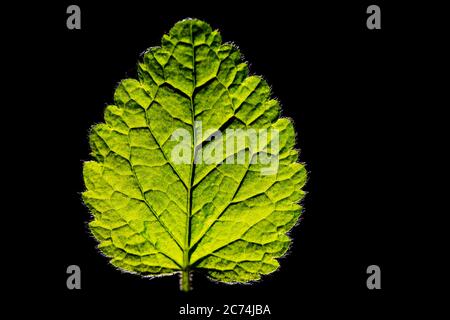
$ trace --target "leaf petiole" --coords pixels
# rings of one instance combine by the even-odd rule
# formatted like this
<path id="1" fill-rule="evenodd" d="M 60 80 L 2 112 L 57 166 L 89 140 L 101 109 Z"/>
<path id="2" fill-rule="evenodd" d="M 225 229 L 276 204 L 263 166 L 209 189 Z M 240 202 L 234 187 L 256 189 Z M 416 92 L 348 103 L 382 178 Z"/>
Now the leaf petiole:
<path id="1" fill-rule="evenodd" d="M 182 270 L 181 275 L 180 283 L 181 291 L 186 292 L 190 291 L 191 289 L 191 275 L 189 270 Z"/>

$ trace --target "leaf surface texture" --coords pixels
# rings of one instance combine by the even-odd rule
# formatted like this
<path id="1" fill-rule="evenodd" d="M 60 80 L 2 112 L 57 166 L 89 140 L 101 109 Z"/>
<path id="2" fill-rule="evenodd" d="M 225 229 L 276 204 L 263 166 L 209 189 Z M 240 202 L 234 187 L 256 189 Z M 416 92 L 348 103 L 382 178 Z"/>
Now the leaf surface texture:
<path id="1" fill-rule="evenodd" d="M 82 198 L 94 217 L 88 226 L 99 243 L 99 250 L 109 258 L 113 265 L 123 270 L 149 276 L 173 274 L 188 270 L 203 269 L 212 279 L 224 282 L 248 282 L 275 271 L 279 266 L 277 259 L 283 256 L 292 242 L 287 233 L 298 221 L 302 209 L 299 203 L 304 195 L 302 188 L 306 180 L 305 166 L 298 162 L 298 152 L 295 148 L 295 134 L 293 124 L 289 119 L 280 117 L 280 104 L 272 98 L 269 86 L 261 77 L 250 75 L 238 49 L 232 44 L 222 43 L 220 34 L 203 21 L 190 19 L 178 22 L 162 40 L 161 46 L 150 48 L 138 64 L 138 79 L 125 79 L 118 86 L 114 95 L 114 104 L 105 107 L 105 123 L 94 125 L 89 136 L 93 160 L 85 162 L 83 172 L 86 188 Z M 246 137 L 243 144 L 214 153 L 218 145 L 226 146 L 230 139 L 238 138 L 240 131 L 249 130 L 276 129 L 279 134 L 279 148 L 272 151 L 270 143 L 254 145 Z M 275 156 L 279 159 L 278 169 L 272 174 L 261 174 L 264 164 L 251 161 L 258 155 Z M 173 151 L 181 145 L 191 149 L 187 163 L 174 162 Z M 180 129 L 189 132 L 192 138 L 181 141 L 173 138 L 173 133 Z M 201 122 L 202 132 L 223 132 L 221 136 L 206 134 L 197 137 L 194 130 Z M 235 136 L 225 136 L 226 129 L 234 129 Z M 227 159 L 245 159 L 239 163 L 228 163 Z"/>

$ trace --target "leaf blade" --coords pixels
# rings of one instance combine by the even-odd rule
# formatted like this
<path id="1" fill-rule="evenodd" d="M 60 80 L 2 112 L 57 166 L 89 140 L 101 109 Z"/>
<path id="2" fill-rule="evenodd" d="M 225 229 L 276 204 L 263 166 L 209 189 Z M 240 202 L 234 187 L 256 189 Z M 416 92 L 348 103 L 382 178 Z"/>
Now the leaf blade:
<path id="1" fill-rule="evenodd" d="M 83 200 L 94 216 L 89 226 L 99 243 L 99 249 L 110 259 L 112 264 L 124 270 L 147 275 L 182 273 L 184 279 L 189 279 L 188 272 L 193 269 L 206 269 L 210 278 L 226 282 L 245 282 L 259 279 L 262 275 L 275 271 L 279 265 L 276 259 L 284 255 L 291 241 L 286 234 L 298 221 L 302 208 L 299 204 L 305 193 L 301 190 L 306 180 L 305 166 L 297 162 L 298 153 L 295 149 L 295 132 L 292 122 L 286 118 L 279 118 L 281 108 L 278 102 L 271 98 L 271 91 L 267 83 L 259 76 L 249 76 L 247 65 L 242 62 L 239 50 L 231 44 L 221 44 L 220 34 L 203 21 L 190 19 L 178 22 L 162 40 L 162 46 L 150 48 L 138 64 L 138 79 L 124 79 L 114 93 L 115 104 L 105 108 L 105 123 L 94 126 L 89 137 L 94 160 L 85 163 L 83 173 L 87 190 L 83 194 Z M 279 159 L 278 168 L 273 174 L 262 174 L 264 165 L 253 160 L 266 157 Z M 254 143 L 251 135 L 245 135 L 252 130 L 256 133 L 266 129 L 268 141 Z M 174 153 L 181 145 L 189 148 L 189 154 L 184 154 L 187 161 L 175 161 Z M 179 129 L 191 136 L 181 142 L 173 137 Z M 279 136 L 279 149 L 274 149 L 271 142 Z M 230 143 L 233 148 L 219 148 Z"/>

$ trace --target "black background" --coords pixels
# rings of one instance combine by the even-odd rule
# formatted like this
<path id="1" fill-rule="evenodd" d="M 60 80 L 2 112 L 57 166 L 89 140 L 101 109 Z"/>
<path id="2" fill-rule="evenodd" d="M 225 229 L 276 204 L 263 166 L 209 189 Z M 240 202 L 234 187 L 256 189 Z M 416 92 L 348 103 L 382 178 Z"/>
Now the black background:
<path id="1" fill-rule="evenodd" d="M 40 63 L 27 54 L 23 62 L 40 71 L 41 77 L 35 81 L 41 106 L 39 113 L 29 115 L 46 138 L 44 143 L 29 145 L 44 173 L 32 186 L 41 199 L 45 223 L 36 225 L 41 237 L 35 240 L 40 261 L 37 286 L 44 310 L 50 311 L 55 306 L 63 306 L 72 313 L 114 316 L 124 313 L 149 319 L 192 319 L 177 315 L 179 308 L 187 303 L 204 306 L 230 304 L 269 304 L 273 315 L 262 319 L 289 319 L 307 314 L 366 318 L 382 316 L 400 304 L 398 297 L 406 295 L 405 255 L 408 250 L 403 237 L 406 198 L 411 196 L 402 187 L 407 170 L 402 155 L 409 150 L 409 141 L 404 129 L 410 122 L 411 108 L 403 102 L 414 57 L 409 54 L 415 46 L 412 36 L 420 37 L 420 30 L 405 23 L 405 7 L 389 5 L 381 1 L 352 3 L 294 3 L 290 1 L 260 2 L 220 2 L 126 1 L 119 3 L 64 2 L 39 8 L 45 18 L 36 25 L 39 43 L 33 50 Z M 81 172 L 82 162 L 90 159 L 87 134 L 93 124 L 103 121 L 103 108 L 112 101 L 113 91 L 120 80 L 129 77 L 136 77 L 135 66 L 140 55 L 147 47 L 159 45 L 161 36 L 177 21 L 187 17 L 202 19 L 220 30 L 224 41 L 232 41 L 239 46 L 253 73 L 264 76 L 283 105 L 283 115 L 293 118 L 298 135 L 298 146 L 309 173 L 303 219 L 292 232 L 293 244 L 288 256 L 282 259 L 280 270 L 251 285 L 225 285 L 211 282 L 202 275 L 194 273 L 194 291 L 187 294 L 179 292 L 177 277 L 144 279 L 117 271 L 95 250 L 96 242 L 90 235 L 86 224 L 91 216 L 82 203 L 80 194 L 84 189 Z M 379 4 L 382 11 L 382 30 L 366 29 L 366 9 L 369 4 Z M 66 267 L 72 264 L 80 265 L 82 272 L 82 290 L 66 289 Z M 66 7 L 77 3 L 81 8 L 81 30 L 67 30 L 66 25 Z M 368 290 L 366 268 L 372 264 L 380 265 L 382 290 Z M 217 316 L 213 319 L 238 318 L 234 316 Z"/>

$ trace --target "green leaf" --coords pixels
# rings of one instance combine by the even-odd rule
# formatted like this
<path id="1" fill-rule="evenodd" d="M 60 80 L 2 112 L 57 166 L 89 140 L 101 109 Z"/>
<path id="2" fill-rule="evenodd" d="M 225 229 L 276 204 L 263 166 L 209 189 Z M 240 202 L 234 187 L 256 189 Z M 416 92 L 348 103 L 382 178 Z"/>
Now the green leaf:
<path id="1" fill-rule="evenodd" d="M 201 270 L 211 279 L 223 282 L 248 282 L 275 271 L 279 266 L 277 259 L 285 254 L 292 240 L 286 234 L 297 222 L 301 213 L 299 202 L 305 194 L 301 189 L 306 181 L 306 169 L 298 161 L 293 124 L 289 119 L 280 117 L 280 104 L 272 98 L 268 84 L 260 76 L 250 76 L 247 64 L 243 62 L 239 50 L 232 44 L 222 44 L 220 34 L 203 21 L 189 19 L 178 22 L 162 40 L 162 46 L 150 48 L 138 64 L 138 79 L 125 79 L 118 86 L 114 95 L 114 105 L 107 106 L 104 114 L 105 122 L 94 126 L 90 134 L 90 143 L 94 160 L 85 162 L 83 172 L 86 188 L 82 198 L 94 217 L 88 225 L 99 243 L 98 248 L 119 269 L 148 276 L 181 274 L 181 290 L 189 290 L 192 270 Z"/>

